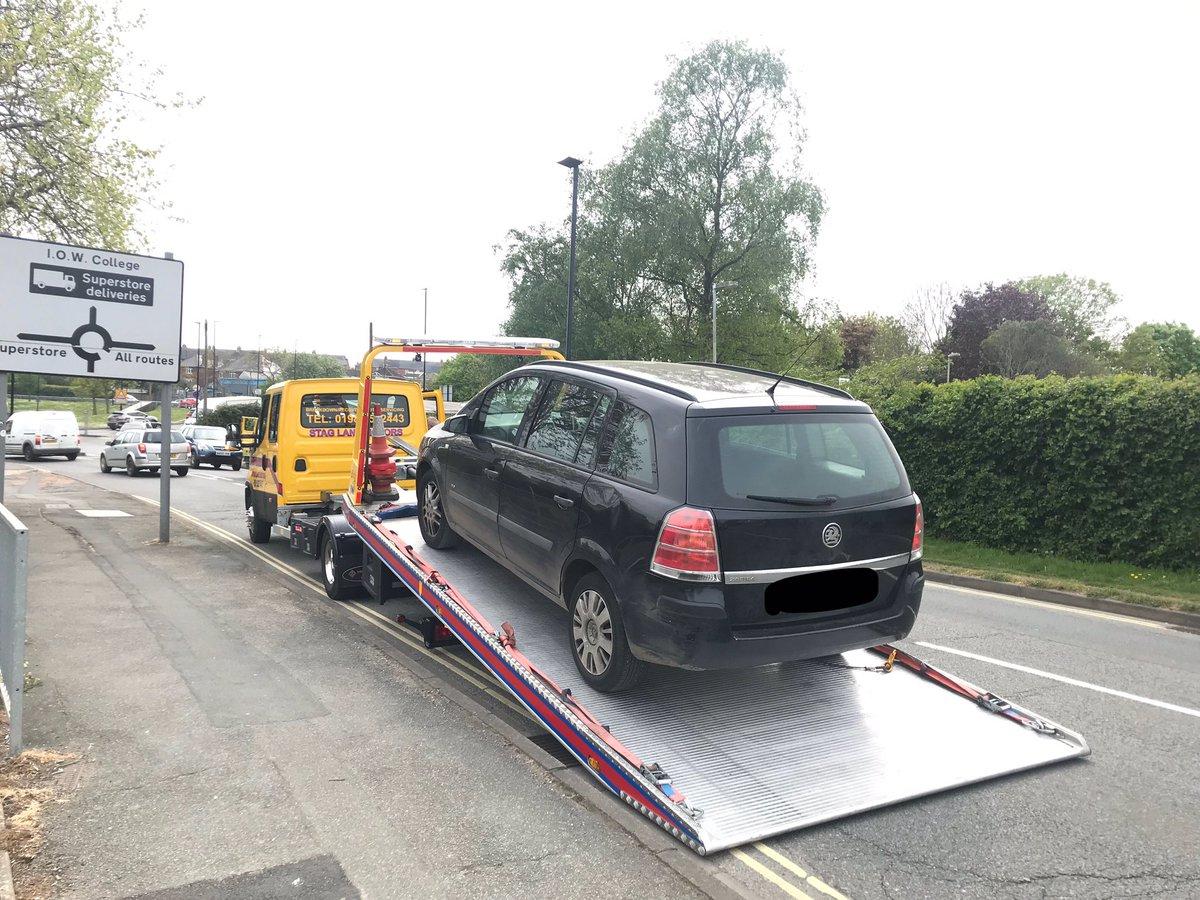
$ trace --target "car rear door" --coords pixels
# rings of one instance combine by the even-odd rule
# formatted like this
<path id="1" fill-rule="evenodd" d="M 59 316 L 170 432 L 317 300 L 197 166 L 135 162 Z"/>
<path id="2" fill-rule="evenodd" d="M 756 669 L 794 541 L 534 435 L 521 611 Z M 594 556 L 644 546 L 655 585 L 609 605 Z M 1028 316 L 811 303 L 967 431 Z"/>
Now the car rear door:
<path id="1" fill-rule="evenodd" d="M 598 433 L 613 397 L 590 385 L 556 378 L 550 381 L 529 424 L 522 448 L 513 453 L 506 461 L 501 474 L 498 526 L 500 544 L 506 558 L 523 574 L 557 594 L 559 590 L 561 571 L 574 545 L 582 503 L 583 490 L 592 473 Z"/>

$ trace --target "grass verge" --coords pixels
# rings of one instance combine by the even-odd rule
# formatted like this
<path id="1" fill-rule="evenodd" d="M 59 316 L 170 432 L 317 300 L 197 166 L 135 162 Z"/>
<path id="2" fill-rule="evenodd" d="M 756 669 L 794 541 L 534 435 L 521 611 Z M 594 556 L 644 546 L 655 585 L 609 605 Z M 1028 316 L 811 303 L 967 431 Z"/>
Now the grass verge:
<path id="1" fill-rule="evenodd" d="M 926 568 L 933 571 L 976 576 L 998 581 L 1073 592 L 1093 597 L 1109 598 L 1142 605 L 1200 613 L 1200 572 L 1145 568 L 1121 563 L 1089 563 L 1025 552 L 1007 552 L 966 543 L 933 538 L 926 538 L 924 560 Z"/>

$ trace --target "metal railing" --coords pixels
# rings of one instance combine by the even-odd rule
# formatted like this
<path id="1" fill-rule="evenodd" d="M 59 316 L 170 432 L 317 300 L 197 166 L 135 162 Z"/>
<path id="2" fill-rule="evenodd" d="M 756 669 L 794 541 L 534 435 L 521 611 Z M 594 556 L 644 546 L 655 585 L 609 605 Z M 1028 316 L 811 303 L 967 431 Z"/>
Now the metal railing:
<path id="1" fill-rule="evenodd" d="M 0 689 L 9 717 L 9 752 L 15 756 L 23 751 L 23 712 L 28 550 L 28 528 L 0 503 L 0 675 L 4 681 Z"/>

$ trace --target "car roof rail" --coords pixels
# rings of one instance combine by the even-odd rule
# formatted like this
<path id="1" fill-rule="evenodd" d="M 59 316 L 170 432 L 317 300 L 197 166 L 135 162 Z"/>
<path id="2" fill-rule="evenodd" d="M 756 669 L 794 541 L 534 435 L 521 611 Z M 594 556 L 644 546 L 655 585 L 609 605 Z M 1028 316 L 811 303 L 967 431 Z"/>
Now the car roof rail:
<path id="1" fill-rule="evenodd" d="M 751 368 L 719 363 L 700 361 L 687 361 L 685 364 L 721 369 L 762 376 L 773 380 L 777 379 L 781 381 L 849 399 L 855 399 L 852 394 L 842 389 L 821 383 L 786 375 Z"/>
<path id="2" fill-rule="evenodd" d="M 568 367 L 611 377 L 656 389 L 693 402 L 698 402 L 702 399 L 695 394 L 683 388 L 650 378 L 622 369 L 617 369 L 569 360 L 550 360 L 545 359 L 534 361 L 526 365 L 541 367 L 545 366 L 558 367 Z"/>

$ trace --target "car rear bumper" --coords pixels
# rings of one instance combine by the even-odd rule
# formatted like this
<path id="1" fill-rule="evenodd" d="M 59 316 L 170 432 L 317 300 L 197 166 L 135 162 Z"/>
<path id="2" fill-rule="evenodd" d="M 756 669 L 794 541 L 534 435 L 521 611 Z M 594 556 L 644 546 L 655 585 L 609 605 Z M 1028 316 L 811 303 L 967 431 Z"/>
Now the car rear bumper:
<path id="1" fill-rule="evenodd" d="M 627 635 L 635 656 L 648 662 L 688 669 L 717 669 L 742 668 L 831 655 L 901 639 L 911 631 L 919 611 L 925 580 L 920 562 L 911 563 L 892 594 L 883 605 L 802 619 L 798 617 L 781 626 L 757 628 L 734 628 L 725 613 L 720 586 L 684 585 L 656 580 L 661 589 L 655 597 L 632 598 L 634 602 L 623 605 Z"/>
<path id="2" fill-rule="evenodd" d="M 44 457 L 74 455 L 78 455 L 81 449 L 79 445 L 63 443 L 59 444 L 36 446 L 32 448 L 32 457 Z M 21 447 L 16 448 L 8 447 L 5 452 L 7 456 L 21 456 L 25 450 Z"/>

